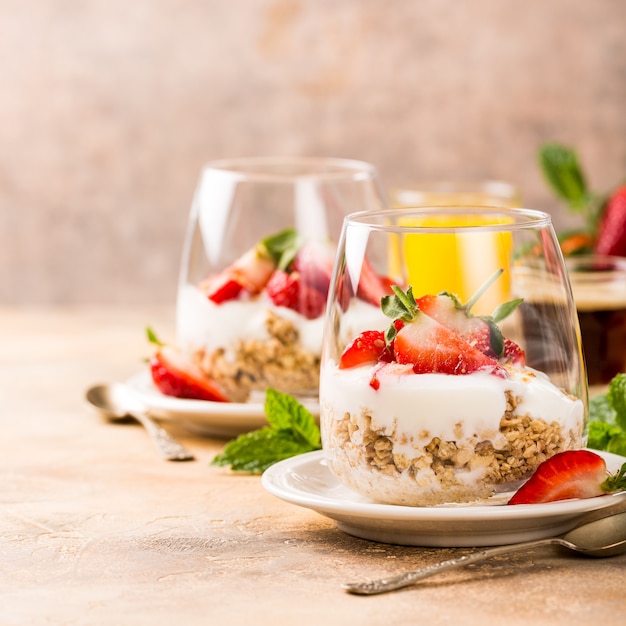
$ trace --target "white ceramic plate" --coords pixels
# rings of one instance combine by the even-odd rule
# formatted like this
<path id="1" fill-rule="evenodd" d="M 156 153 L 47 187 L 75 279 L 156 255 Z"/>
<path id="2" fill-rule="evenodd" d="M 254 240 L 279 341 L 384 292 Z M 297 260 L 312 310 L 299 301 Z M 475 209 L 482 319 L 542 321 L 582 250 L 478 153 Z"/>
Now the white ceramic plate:
<path id="1" fill-rule="evenodd" d="M 349 534 L 365 539 L 386 543 L 405 545 L 444 547 L 460 547 L 510 544 L 558 535 L 575 527 L 583 514 L 626 501 L 626 492 L 586 499 L 561 501 L 543 504 L 505 506 L 510 494 L 501 494 L 478 504 L 449 505 L 430 507 L 418 507 L 378 504 L 343 486 L 331 473 L 326 464 L 322 450 L 286 459 L 268 468 L 262 476 L 262 483 L 266 490 L 285 501 L 311 509 L 336 521 L 339 528 Z M 617 471 L 626 458 L 617 455 L 601 452 L 611 472 Z"/>
<path id="2" fill-rule="evenodd" d="M 149 371 L 144 370 L 126 382 L 148 409 L 151 415 L 159 419 L 179 421 L 196 433 L 224 437 L 233 437 L 239 434 L 260 428 L 267 425 L 264 409 L 264 396 L 259 397 L 257 401 L 245 403 L 227 403 L 182 399 L 162 394 L 153 384 Z M 319 405 L 315 402 L 302 402 L 317 418 L 319 415 Z"/>

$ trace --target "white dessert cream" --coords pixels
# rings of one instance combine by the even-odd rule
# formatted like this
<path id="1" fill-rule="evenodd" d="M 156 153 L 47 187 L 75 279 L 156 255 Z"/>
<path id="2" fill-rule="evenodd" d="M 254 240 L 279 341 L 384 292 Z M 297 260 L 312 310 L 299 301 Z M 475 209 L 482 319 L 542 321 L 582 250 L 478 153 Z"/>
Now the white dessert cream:
<path id="1" fill-rule="evenodd" d="M 274 305 L 264 293 L 250 299 L 232 300 L 217 304 L 209 300 L 201 289 L 192 285 L 184 285 L 179 290 L 177 308 L 177 340 L 182 351 L 212 379 L 220 384 L 233 401 L 246 401 L 254 391 L 264 392 L 267 387 L 276 387 L 286 392 L 302 395 L 316 394 L 318 387 L 323 316 L 315 319 L 308 319 L 291 309 Z"/>
<path id="2" fill-rule="evenodd" d="M 329 467 L 346 485 L 376 501 L 401 505 L 428 506 L 452 502 L 466 502 L 488 497 L 496 491 L 513 489 L 533 472 L 543 460 L 562 450 L 581 447 L 585 411 L 582 401 L 566 394 L 551 383 L 542 373 L 523 367 L 508 366 L 508 378 L 481 371 L 461 376 L 436 373 L 414 374 L 408 366 L 395 366 L 380 369 L 376 364 L 341 370 L 334 361 L 327 361 L 321 372 L 320 393 L 322 440 Z M 375 388 L 369 384 L 375 371 L 379 384 Z"/>

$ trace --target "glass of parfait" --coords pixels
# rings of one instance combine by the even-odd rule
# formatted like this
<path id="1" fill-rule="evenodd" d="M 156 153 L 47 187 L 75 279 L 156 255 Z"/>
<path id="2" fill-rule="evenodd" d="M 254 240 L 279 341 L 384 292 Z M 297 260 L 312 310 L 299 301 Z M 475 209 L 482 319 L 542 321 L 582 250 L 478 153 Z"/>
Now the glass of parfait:
<path id="1" fill-rule="evenodd" d="M 184 361 L 195 376 L 207 380 L 220 391 L 221 399 L 238 402 L 259 401 L 268 387 L 299 396 L 317 397 L 323 320 L 336 245 L 344 216 L 355 211 L 381 209 L 385 202 L 375 167 L 365 162 L 336 158 L 257 157 L 212 161 L 202 171 L 192 204 L 182 258 L 177 301 L 177 343 Z"/>
<path id="2" fill-rule="evenodd" d="M 577 316 L 567 273 L 549 215 L 535 210 L 473 207 L 421 207 L 359 213 L 346 217 L 338 247 L 326 318 L 320 382 L 320 418 L 323 446 L 329 469 L 346 485 L 377 502 L 421 506 L 476 501 L 516 489 L 544 460 L 560 451 L 584 447 L 587 415 L 587 386 Z M 436 271 L 452 262 L 459 280 L 449 285 L 447 274 Z"/>

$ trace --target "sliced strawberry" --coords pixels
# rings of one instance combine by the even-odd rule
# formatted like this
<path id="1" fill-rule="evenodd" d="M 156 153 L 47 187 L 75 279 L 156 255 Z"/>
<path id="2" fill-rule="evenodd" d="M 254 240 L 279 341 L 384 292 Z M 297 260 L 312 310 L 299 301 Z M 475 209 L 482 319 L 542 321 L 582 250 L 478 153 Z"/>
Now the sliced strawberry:
<path id="1" fill-rule="evenodd" d="M 303 282 L 299 272 L 295 271 L 290 273 L 277 269 L 272 275 L 266 286 L 266 291 L 269 297 L 275 305 L 292 309 L 300 313 L 308 319 L 314 319 L 322 315 L 325 309 L 327 295 L 310 286 Z"/>
<path id="2" fill-rule="evenodd" d="M 609 199 L 603 211 L 599 226 L 596 247 L 597 253 L 605 255 L 626 256 L 626 184 L 615 190 Z"/>
<path id="3" fill-rule="evenodd" d="M 228 398 L 224 395 L 214 382 L 207 378 L 204 374 L 191 364 L 186 362 L 180 353 L 172 347 L 161 345 L 150 359 L 150 369 L 153 381 L 157 387 L 163 394 L 180 398 L 204 400 L 220 402 L 229 402 Z"/>
<path id="4" fill-rule="evenodd" d="M 293 269 L 299 273 L 303 283 L 327 295 L 329 288 L 333 267 L 334 257 L 334 251 L 330 246 L 314 239 L 303 244 L 296 254 L 293 263 Z"/>
<path id="5" fill-rule="evenodd" d="M 504 338 L 504 349 L 503 356 L 501 360 L 510 362 L 518 366 L 524 366 L 526 362 L 526 357 L 525 352 L 518 344 L 507 338 Z"/>
<path id="6" fill-rule="evenodd" d="M 216 277 L 214 281 L 211 284 L 207 293 L 208 298 L 217 304 L 238 298 L 241 293 L 244 289 L 244 286 L 234 278 L 225 273 L 222 273 Z"/>
<path id="7" fill-rule="evenodd" d="M 380 306 L 382 297 L 393 293 L 392 286 L 393 283 L 390 278 L 377 273 L 367 259 L 364 258 L 356 296 L 377 307 Z"/>
<path id="8" fill-rule="evenodd" d="M 394 353 L 398 363 L 412 363 L 415 373 L 425 373 L 438 372 L 447 374 L 462 375 L 481 370 L 489 370 L 503 376 L 504 372 L 495 360 L 484 354 L 457 335 L 454 331 L 447 328 L 432 318 L 418 311 L 413 321 L 406 324 L 397 334 L 395 338 Z"/>
<path id="9" fill-rule="evenodd" d="M 487 356 L 498 359 L 502 356 L 502 338 L 498 328 L 488 323 L 482 318 L 471 315 L 452 294 L 443 293 L 435 296 L 431 295 L 423 296 L 416 300 L 417 308 L 447 328 L 455 332 L 463 339 Z"/>
<path id="10" fill-rule="evenodd" d="M 357 367 L 362 365 L 375 363 L 379 361 L 385 353 L 390 354 L 386 345 L 384 333 L 380 331 L 372 330 L 361 332 L 352 342 L 351 341 L 340 356 L 339 368 L 343 369 Z"/>
<path id="11" fill-rule="evenodd" d="M 555 454 L 541 464 L 527 482 L 522 485 L 509 501 L 509 505 L 544 503 L 558 500 L 588 498 L 626 489 L 626 462 L 616 475 L 608 475 L 605 460 L 596 453 L 586 450 L 572 450 Z"/>
<path id="12" fill-rule="evenodd" d="M 376 392 L 380 387 L 380 379 L 381 375 L 403 376 L 414 373 L 412 366 L 408 364 L 389 363 L 382 361 L 374 369 L 369 384 Z"/>
<path id="13" fill-rule="evenodd" d="M 259 244 L 245 253 L 232 264 L 219 273 L 207 279 L 200 286 L 209 299 L 219 304 L 225 301 L 238 298 L 242 293 L 255 294 L 259 293 L 265 286 L 276 266 L 276 262 L 267 252 L 264 246 Z"/>
<path id="14" fill-rule="evenodd" d="M 449 329 L 454 331 L 465 338 L 471 337 L 475 342 L 489 342 L 489 329 L 486 323 L 482 319 L 468 315 L 463 309 L 459 302 L 450 294 L 443 293 L 438 295 L 426 295 L 421 297 L 416 300 L 417 307 L 424 313 Z"/>
<path id="15" fill-rule="evenodd" d="M 276 270 L 272 275 L 266 286 L 266 292 L 268 296 L 276 306 L 280 306 L 297 310 L 299 294 L 299 285 L 297 277 L 282 270 Z"/>

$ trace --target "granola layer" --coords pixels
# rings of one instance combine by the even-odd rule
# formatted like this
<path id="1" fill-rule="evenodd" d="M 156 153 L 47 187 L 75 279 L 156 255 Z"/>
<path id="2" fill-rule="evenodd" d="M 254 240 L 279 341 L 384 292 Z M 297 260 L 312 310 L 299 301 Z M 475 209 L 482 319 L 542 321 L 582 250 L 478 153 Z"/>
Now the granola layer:
<path id="1" fill-rule="evenodd" d="M 560 451 L 582 446 L 582 430 L 564 429 L 559 423 L 515 412 L 521 399 L 508 390 L 504 392 L 507 405 L 496 432 L 481 432 L 457 439 L 443 440 L 426 432 L 418 433 L 416 437 L 411 437 L 397 429 L 392 431 L 374 426 L 371 413 L 367 408 L 337 415 L 331 405 L 322 405 L 322 426 L 329 467 L 347 485 L 375 500 L 393 504 L 428 506 L 450 502 L 467 502 L 491 496 L 497 488 L 509 486 L 513 488 L 532 473 L 542 461 Z M 462 433 L 463 418 L 459 417 L 456 429 Z"/>

